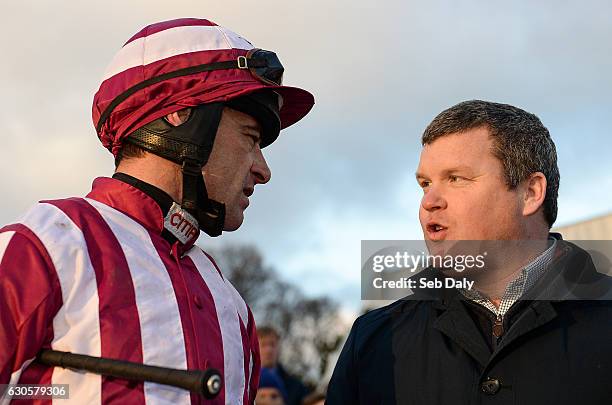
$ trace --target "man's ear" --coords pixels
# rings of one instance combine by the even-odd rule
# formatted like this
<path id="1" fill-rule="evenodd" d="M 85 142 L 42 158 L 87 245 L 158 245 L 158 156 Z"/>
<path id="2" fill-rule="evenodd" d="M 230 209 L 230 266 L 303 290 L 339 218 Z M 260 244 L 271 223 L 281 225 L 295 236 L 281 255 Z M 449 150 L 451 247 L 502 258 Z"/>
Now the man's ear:
<path id="1" fill-rule="evenodd" d="M 165 115 L 163 119 L 171 125 L 176 127 L 180 125 L 187 121 L 191 113 L 191 108 L 186 108 L 173 113 Z"/>
<path id="2" fill-rule="evenodd" d="M 537 212 L 538 210 L 543 204 L 546 195 L 547 181 L 545 175 L 540 172 L 534 172 L 524 182 L 523 212 L 523 216 L 530 216 Z"/>

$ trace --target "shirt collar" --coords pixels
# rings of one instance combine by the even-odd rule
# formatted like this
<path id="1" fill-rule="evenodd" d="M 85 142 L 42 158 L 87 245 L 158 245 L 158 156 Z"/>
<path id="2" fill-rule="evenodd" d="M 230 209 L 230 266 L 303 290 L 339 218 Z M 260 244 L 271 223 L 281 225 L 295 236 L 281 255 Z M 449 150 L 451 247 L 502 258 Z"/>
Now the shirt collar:
<path id="1" fill-rule="evenodd" d="M 530 289 L 541 277 L 553 259 L 555 249 L 557 244 L 555 239 L 550 238 L 548 240 L 552 240 L 552 244 L 543 252 L 531 262 L 522 269 L 521 274 L 517 279 L 510 284 L 515 284 L 520 285 L 519 292 L 519 296 L 523 295 L 523 293 Z"/>
<path id="2" fill-rule="evenodd" d="M 554 257 L 555 248 L 557 239 L 561 239 L 559 234 L 550 234 L 548 240 L 552 242 L 550 246 L 521 270 L 518 277 L 508 284 L 501 299 L 500 307 L 496 308 L 489 300 L 489 299 L 476 290 L 459 289 L 460 293 L 470 300 L 475 302 L 487 308 L 497 315 L 503 316 L 512 305 L 542 277 Z"/>

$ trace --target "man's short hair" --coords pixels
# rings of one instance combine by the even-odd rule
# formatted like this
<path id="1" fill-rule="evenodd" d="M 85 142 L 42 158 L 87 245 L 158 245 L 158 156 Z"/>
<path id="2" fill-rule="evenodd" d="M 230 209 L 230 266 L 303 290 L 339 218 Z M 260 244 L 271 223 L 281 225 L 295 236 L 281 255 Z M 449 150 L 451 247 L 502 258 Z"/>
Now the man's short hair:
<path id="1" fill-rule="evenodd" d="M 556 220 L 558 208 L 557 202 L 560 177 L 555 146 L 547 129 L 536 115 L 527 112 L 521 109 L 510 105 L 478 100 L 470 100 L 458 104 L 440 113 L 428 126 L 425 130 L 422 137 L 422 145 L 430 144 L 439 138 L 450 134 L 463 132 L 480 127 L 486 127 L 493 139 L 494 146 L 492 152 L 502 162 L 506 183 L 509 189 L 513 189 L 535 172 L 543 173 L 547 181 L 546 195 L 543 204 L 544 217 L 550 228 Z"/>
<path id="2" fill-rule="evenodd" d="M 122 161 L 132 158 L 139 158 L 144 156 L 146 152 L 144 149 L 134 144 L 125 141 L 115 159 L 115 168 L 117 168 Z"/>
<path id="3" fill-rule="evenodd" d="M 280 340 L 280 335 L 274 327 L 266 325 L 264 326 L 257 327 L 257 334 L 259 338 L 273 336 L 278 340 Z"/>

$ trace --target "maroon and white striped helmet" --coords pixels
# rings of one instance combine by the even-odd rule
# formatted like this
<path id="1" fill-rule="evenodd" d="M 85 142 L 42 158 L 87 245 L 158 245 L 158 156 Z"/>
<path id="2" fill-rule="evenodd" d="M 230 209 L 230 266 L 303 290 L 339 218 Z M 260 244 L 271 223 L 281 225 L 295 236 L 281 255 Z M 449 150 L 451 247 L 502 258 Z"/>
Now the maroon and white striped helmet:
<path id="1" fill-rule="evenodd" d="M 305 116 L 314 105 L 314 96 L 303 89 L 271 84 L 260 80 L 247 69 L 238 68 L 203 71 L 189 74 L 190 67 L 197 71 L 197 67 L 221 62 L 241 60 L 255 49 L 251 43 L 237 34 L 206 19 L 186 18 L 152 24 L 144 28 L 127 41 L 115 56 L 106 70 L 100 86 L 94 97 L 92 114 L 97 133 L 104 146 L 116 156 L 121 148 L 124 138 L 136 129 L 154 120 L 181 109 L 207 103 L 228 101 L 262 89 L 272 89 L 283 99 L 280 111 L 281 129 L 290 126 Z"/>

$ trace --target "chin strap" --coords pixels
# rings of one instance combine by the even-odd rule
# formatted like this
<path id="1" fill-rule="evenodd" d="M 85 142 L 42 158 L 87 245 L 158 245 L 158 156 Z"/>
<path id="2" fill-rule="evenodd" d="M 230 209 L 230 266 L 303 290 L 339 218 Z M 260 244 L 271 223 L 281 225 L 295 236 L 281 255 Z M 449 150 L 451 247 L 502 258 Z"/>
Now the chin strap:
<path id="1" fill-rule="evenodd" d="M 225 205 L 209 198 L 202 174 L 202 167 L 206 164 L 211 153 L 223 111 L 226 106 L 254 117 L 262 127 L 262 147 L 266 146 L 276 139 L 280 130 L 280 118 L 279 114 L 280 102 L 278 93 L 267 92 L 257 92 L 225 102 L 208 103 L 192 108 L 191 113 L 185 122 L 175 127 L 163 119 L 159 119 L 137 129 L 127 137 L 125 141 L 136 145 L 152 153 L 181 165 L 183 177 L 183 196 L 180 208 L 186 211 L 198 222 L 197 226 L 211 237 L 219 236 L 223 232 L 225 217 Z M 175 217 L 168 219 L 170 231 L 177 237 L 188 238 L 190 234 L 187 226 Z M 172 227 L 179 227 L 178 231 Z"/>
<path id="2" fill-rule="evenodd" d="M 225 205 L 216 201 L 209 199 L 202 174 L 200 165 L 193 159 L 186 158 L 183 162 L 182 166 L 183 180 L 183 196 L 181 206 L 196 218 L 199 224 L 199 227 L 211 237 L 215 237 L 222 234 L 225 218 Z"/>
<path id="3" fill-rule="evenodd" d="M 175 218 L 169 218 L 167 229 L 184 243 L 192 237 L 187 225 L 177 218 L 182 218 L 179 210 L 184 209 L 192 218 L 187 221 L 193 226 L 200 229 L 213 237 L 220 235 L 223 231 L 225 216 L 225 207 L 222 203 L 209 199 L 202 174 L 202 166 L 207 162 L 212 148 L 225 103 L 210 103 L 193 108 L 187 121 L 176 127 L 161 118 L 136 130 L 126 138 L 126 142 L 132 143 L 150 152 L 181 165 L 183 177 L 183 196 L 181 205 L 173 209 L 172 215 L 177 214 Z"/>

